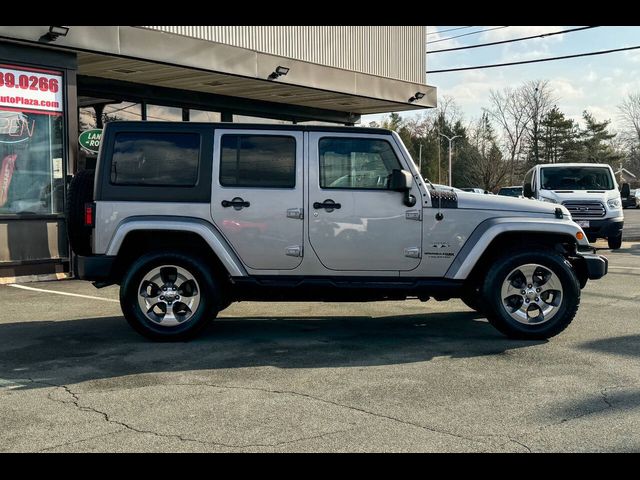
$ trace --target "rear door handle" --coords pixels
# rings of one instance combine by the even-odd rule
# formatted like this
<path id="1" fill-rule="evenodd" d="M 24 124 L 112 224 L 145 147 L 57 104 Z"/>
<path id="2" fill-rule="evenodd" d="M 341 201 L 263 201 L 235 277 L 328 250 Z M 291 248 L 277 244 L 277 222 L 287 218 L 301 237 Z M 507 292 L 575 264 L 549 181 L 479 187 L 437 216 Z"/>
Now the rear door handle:
<path id="1" fill-rule="evenodd" d="M 342 204 L 338 203 L 337 203 L 330 199 L 328 199 L 321 203 L 319 202 L 314 202 L 313 207 L 315 209 L 324 209 L 328 212 L 331 212 L 335 209 L 340 209 Z"/>
<path id="2" fill-rule="evenodd" d="M 246 201 L 239 197 L 234 197 L 231 201 L 227 200 L 222 200 L 221 204 L 224 208 L 233 207 L 237 210 L 242 210 L 240 209 L 250 207 L 250 202 Z"/>

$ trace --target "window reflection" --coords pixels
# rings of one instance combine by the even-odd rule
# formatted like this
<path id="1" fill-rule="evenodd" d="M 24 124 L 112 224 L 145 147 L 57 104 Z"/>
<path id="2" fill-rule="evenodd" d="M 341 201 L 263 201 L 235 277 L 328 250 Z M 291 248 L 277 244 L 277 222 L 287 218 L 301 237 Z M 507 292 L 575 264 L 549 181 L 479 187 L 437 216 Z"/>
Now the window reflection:
<path id="1" fill-rule="evenodd" d="M 64 183 L 63 152 L 63 116 L 0 109 L 0 214 L 16 214 L 20 213 L 39 214 L 59 213 L 63 211 Z"/>

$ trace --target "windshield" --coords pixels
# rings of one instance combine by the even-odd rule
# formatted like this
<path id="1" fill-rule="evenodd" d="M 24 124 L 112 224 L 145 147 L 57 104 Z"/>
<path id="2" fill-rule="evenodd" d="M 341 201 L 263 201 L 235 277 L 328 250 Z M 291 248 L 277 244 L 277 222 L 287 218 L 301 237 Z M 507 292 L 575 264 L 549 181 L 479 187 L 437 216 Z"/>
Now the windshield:
<path id="1" fill-rule="evenodd" d="M 499 190 L 498 195 L 518 197 L 518 196 L 522 195 L 523 191 L 523 187 L 504 187 Z"/>
<path id="2" fill-rule="evenodd" d="M 610 190 L 614 188 L 613 180 L 609 169 L 605 167 L 569 167 L 541 168 L 541 183 L 542 189 L 551 190 Z"/>

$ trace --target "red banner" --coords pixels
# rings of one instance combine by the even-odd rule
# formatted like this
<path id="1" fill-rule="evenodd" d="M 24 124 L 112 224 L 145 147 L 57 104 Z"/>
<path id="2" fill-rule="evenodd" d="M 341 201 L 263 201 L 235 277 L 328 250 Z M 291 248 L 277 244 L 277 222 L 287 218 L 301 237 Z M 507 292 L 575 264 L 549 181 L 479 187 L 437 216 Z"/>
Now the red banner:
<path id="1" fill-rule="evenodd" d="M 7 200 L 8 196 L 8 192 L 12 177 L 14 169 L 17 156 L 16 154 L 7 155 L 3 160 L 0 170 L 0 207 L 4 206 Z"/>

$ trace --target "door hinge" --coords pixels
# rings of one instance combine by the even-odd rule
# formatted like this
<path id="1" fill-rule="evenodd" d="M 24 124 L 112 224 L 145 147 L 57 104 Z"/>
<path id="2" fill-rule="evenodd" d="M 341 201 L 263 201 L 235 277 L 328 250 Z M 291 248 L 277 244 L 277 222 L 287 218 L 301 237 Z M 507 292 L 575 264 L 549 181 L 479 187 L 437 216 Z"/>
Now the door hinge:
<path id="1" fill-rule="evenodd" d="M 406 213 L 406 219 L 410 220 L 414 220 L 418 221 L 421 220 L 421 210 L 407 210 Z"/>
<path id="2" fill-rule="evenodd" d="M 298 257 L 302 257 L 303 255 L 303 247 L 299 245 L 292 245 L 294 246 L 289 246 L 285 248 L 285 254 L 288 256 Z"/>
<path id="3" fill-rule="evenodd" d="M 302 208 L 289 208 L 291 209 L 287 209 L 287 218 L 302 219 L 304 218 L 304 209 Z"/>
<path id="4" fill-rule="evenodd" d="M 421 258 L 421 249 L 418 247 L 409 247 L 404 249 L 404 255 L 405 257 L 414 258 Z"/>

